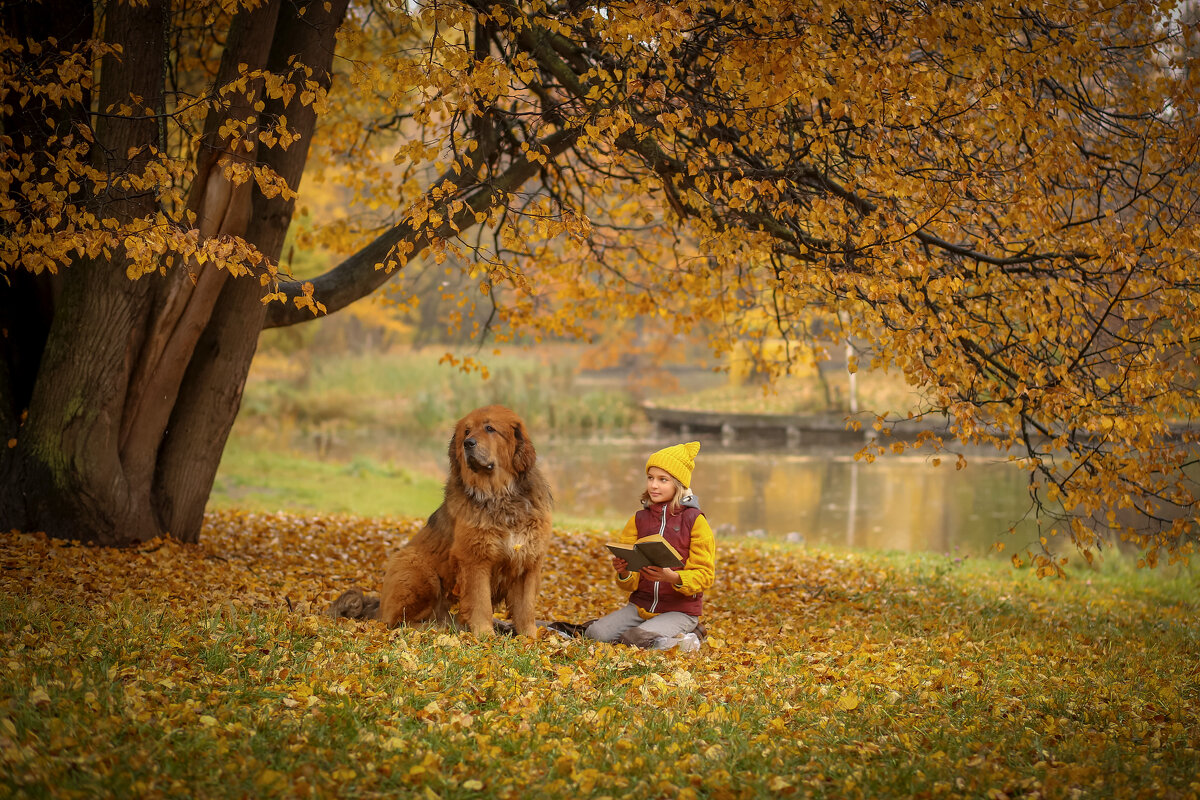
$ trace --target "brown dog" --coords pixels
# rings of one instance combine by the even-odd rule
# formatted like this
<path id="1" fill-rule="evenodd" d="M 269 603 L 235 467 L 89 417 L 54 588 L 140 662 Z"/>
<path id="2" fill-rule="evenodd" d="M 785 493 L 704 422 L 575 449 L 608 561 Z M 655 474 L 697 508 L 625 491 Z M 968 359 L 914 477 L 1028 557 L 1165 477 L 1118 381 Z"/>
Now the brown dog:
<path id="1" fill-rule="evenodd" d="M 535 635 L 535 610 L 543 561 L 550 544 L 552 499 L 549 485 L 536 463 L 536 452 L 520 417 L 505 407 L 495 405 L 477 409 L 458 422 L 449 447 L 449 477 L 445 486 L 444 501 L 415 536 L 389 559 L 383 581 L 378 617 L 389 626 L 424 621 L 455 622 L 451 609 L 457 600 L 458 620 L 479 636 L 493 633 L 493 609 L 504 600 L 517 634 Z"/>

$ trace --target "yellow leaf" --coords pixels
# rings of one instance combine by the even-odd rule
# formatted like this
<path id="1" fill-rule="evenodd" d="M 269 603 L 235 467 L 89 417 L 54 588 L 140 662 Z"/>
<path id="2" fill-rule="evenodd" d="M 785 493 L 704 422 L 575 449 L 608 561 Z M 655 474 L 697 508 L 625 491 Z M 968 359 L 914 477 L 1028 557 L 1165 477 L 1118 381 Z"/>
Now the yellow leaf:
<path id="1" fill-rule="evenodd" d="M 269 769 L 265 769 L 255 778 L 255 785 L 266 788 L 282 783 L 285 779 L 282 774 L 274 770 Z"/>
<path id="2" fill-rule="evenodd" d="M 837 705 L 840 709 L 848 711 L 857 708 L 860 702 L 860 698 L 855 694 L 851 692 L 843 695 L 839 700 Z"/>

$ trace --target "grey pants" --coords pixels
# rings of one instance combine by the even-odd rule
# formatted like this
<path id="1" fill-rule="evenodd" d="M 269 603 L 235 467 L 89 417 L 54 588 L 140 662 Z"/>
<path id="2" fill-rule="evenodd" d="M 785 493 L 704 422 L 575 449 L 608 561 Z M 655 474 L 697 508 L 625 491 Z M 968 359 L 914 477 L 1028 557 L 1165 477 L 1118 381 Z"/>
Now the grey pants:
<path id="1" fill-rule="evenodd" d="M 655 640 L 661 637 L 671 638 L 690 632 L 695 629 L 698 623 L 698 617 L 679 612 L 666 612 L 645 620 L 639 615 L 637 605 L 629 604 L 596 620 L 586 629 L 584 635 L 594 640 L 612 643 L 620 642 L 648 649 Z"/>

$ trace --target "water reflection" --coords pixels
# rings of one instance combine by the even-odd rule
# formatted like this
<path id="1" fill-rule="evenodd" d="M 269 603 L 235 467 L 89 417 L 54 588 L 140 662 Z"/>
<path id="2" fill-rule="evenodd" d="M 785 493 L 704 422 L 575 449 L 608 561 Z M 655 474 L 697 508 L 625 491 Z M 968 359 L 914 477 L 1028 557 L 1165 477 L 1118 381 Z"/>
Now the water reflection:
<path id="1" fill-rule="evenodd" d="M 697 465 L 693 487 L 710 522 L 721 533 L 867 549 L 938 552 L 977 557 L 994 553 L 993 543 L 1003 540 L 1008 544 L 1004 556 L 1036 539 L 1036 524 L 1024 519 L 1030 508 L 1026 471 L 983 452 L 970 456 L 967 468 L 956 471 L 952 457 L 935 468 L 922 456 L 890 456 L 869 464 L 852 460 L 853 447 L 800 449 L 777 452 L 742 452 L 705 441 Z M 635 510 L 644 484 L 643 468 L 647 454 L 667 443 L 551 444 L 541 449 L 540 460 L 554 488 L 558 513 L 571 516 L 625 518 Z M 1016 535 L 1007 533 L 1015 525 Z"/>

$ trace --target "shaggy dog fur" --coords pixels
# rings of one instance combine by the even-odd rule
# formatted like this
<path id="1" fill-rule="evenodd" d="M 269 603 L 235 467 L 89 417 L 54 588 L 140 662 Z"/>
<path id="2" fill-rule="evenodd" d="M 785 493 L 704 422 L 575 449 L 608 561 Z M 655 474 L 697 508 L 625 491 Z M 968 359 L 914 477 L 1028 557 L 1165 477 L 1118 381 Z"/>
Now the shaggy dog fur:
<path id="1" fill-rule="evenodd" d="M 535 612 L 542 567 L 550 543 L 552 499 L 549 485 L 536 463 L 536 452 L 520 417 L 503 406 L 489 406 L 475 410 L 458 422 L 449 446 L 449 477 L 445 486 L 444 501 L 418 533 L 388 560 L 377 615 L 388 626 L 426 621 L 466 625 L 476 636 L 493 633 L 493 610 L 503 601 L 517 633 L 533 636 L 536 629 Z M 358 590 L 352 590 L 337 599 L 329 613 L 334 616 L 376 617 L 370 601 Z M 458 604 L 457 619 L 451 611 Z"/>

